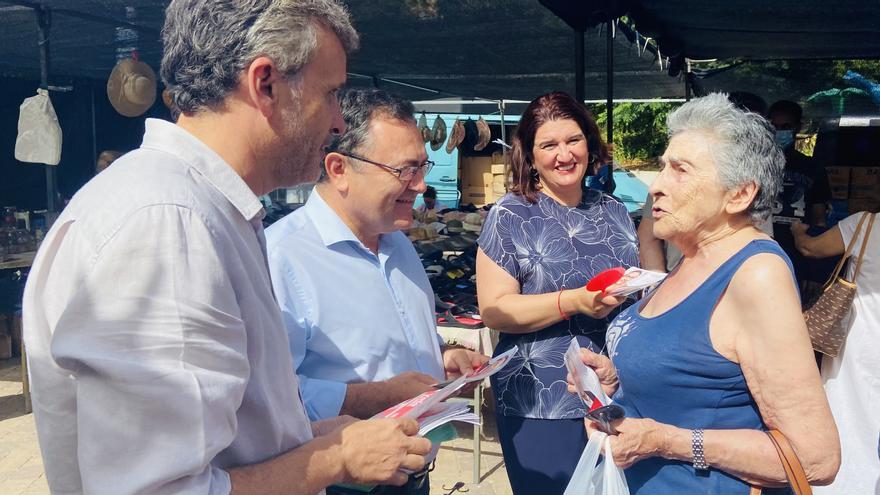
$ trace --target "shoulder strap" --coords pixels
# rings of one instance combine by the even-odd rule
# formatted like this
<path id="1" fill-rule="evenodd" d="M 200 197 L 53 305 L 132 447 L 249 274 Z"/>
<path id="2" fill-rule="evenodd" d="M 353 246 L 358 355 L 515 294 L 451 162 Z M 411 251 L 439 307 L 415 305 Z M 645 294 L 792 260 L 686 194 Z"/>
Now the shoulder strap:
<path id="1" fill-rule="evenodd" d="M 851 254 L 855 244 L 855 242 L 858 238 L 865 219 L 868 213 L 864 213 L 858 222 L 857 227 L 845 250 L 844 254 L 842 255 L 835 268 L 831 273 L 827 281 L 824 286 L 826 288 L 833 284 L 838 277 L 844 264 Z M 864 249 L 864 242 L 863 244 L 863 251 Z M 856 280 L 854 276 L 853 281 Z"/>
<path id="2" fill-rule="evenodd" d="M 790 487 L 795 495 L 812 495 L 812 491 L 804 470 L 798 458 L 790 444 L 783 434 L 779 430 L 771 429 L 767 433 L 775 447 L 785 470 Z M 755 486 L 751 486 L 750 495 L 761 495 L 761 489 Z"/>
<path id="3" fill-rule="evenodd" d="M 874 213 L 866 213 L 863 215 L 870 215 L 870 219 L 868 223 L 868 226 L 863 237 L 857 263 L 856 268 L 854 272 L 852 282 L 856 283 L 863 260 L 866 248 L 871 232 L 875 218 L 876 214 Z"/>

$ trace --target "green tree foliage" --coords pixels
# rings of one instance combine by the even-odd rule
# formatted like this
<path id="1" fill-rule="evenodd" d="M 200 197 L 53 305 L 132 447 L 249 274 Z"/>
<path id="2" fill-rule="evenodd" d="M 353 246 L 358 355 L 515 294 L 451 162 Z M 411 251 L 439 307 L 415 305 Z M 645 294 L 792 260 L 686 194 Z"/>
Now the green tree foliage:
<path id="1" fill-rule="evenodd" d="M 614 123 L 614 157 L 616 162 L 635 165 L 656 162 L 657 157 L 662 154 L 667 143 L 666 116 L 680 104 L 675 103 L 616 103 L 614 107 L 613 117 Z M 606 138 L 607 120 L 606 105 L 597 104 L 590 106 L 605 139 Z"/>

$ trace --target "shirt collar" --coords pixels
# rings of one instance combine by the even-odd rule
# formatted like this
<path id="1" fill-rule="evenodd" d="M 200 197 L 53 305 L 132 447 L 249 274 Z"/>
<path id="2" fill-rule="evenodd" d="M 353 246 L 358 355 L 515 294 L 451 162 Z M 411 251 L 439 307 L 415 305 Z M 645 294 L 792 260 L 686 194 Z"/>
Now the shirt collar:
<path id="1" fill-rule="evenodd" d="M 326 203 L 320 195 L 316 186 L 311 192 L 304 208 L 307 214 L 325 245 L 329 247 L 338 243 L 351 242 L 372 255 L 372 253 L 356 236 L 333 209 Z M 389 235 L 384 234 L 379 237 L 379 255 L 387 255 L 394 249 Z"/>
<path id="2" fill-rule="evenodd" d="M 141 147 L 154 149 L 172 154 L 182 160 L 204 177 L 207 181 L 229 200 L 232 205 L 249 221 L 260 220 L 265 216 L 265 211 L 259 199 L 240 176 L 216 153 L 200 140 L 179 126 L 163 120 L 150 118 L 146 120 L 146 130 Z"/>

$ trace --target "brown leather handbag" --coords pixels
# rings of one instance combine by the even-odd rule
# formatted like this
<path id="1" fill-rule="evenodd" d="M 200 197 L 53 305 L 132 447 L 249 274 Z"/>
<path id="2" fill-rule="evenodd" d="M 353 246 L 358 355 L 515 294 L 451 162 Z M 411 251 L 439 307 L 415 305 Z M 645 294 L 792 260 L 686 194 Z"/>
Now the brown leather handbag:
<path id="1" fill-rule="evenodd" d="M 812 491 L 804 470 L 796 454 L 788 441 L 780 431 L 774 429 L 767 432 L 775 447 L 785 470 L 790 487 L 795 495 L 811 495 Z M 762 491 L 761 487 L 751 486 L 750 495 L 761 495 Z"/>
<path id="2" fill-rule="evenodd" d="M 875 215 L 867 212 L 862 215 L 854 234 L 840 260 L 825 285 L 822 293 L 814 303 L 804 313 L 804 317 L 814 350 L 835 358 L 839 353 L 847 334 L 846 318 L 850 311 L 856 292 L 856 283 L 864 256 L 865 251 L 874 221 Z M 853 277 L 851 281 L 840 275 L 844 263 L 850 256 L 865 220 L 869 215 L 870 217 L 866 233 L 862 238 L 862 243 Z"/>

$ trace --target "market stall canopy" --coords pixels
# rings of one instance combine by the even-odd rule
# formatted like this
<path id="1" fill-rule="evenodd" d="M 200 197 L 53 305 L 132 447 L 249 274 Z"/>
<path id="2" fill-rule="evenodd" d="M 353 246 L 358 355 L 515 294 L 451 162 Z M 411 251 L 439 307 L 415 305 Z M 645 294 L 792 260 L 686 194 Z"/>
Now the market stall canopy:
<path id="1" fill-rule="evenodd" d="M 454 96 L 529 100 L 552 89 L 574 90 L 574 37 L 572 28 L 535 0 L 354 0 L 347 2 L 362 39 L 362 48 L 349 62 L 350 81 L 353 85 L 382 87 L 419 100 Z M 50 46 L 50 83 L 63 84 L 65 79 L 84 78 L 105 80 L 118 59 L 136 51 L 140 59 L 158 70 L 161 53 L 160 32 L 167 0 L 41 0 L 51 13 Z M 653 52 L 646 52 L 625 36 L 616 35 L 614 43 L 615 98 L 681 98 L 684 94 L 683 80 L 666 76 Z M 35 15 L 30 7 L 39 3 L 25 0 L 0 0 L 0 76 L 38 79 L 40 70 Z M 591 25 L 585 32 L 586 99 L 605 99 L 606 47 L 603 25 Z"/>
<path id="2" fill-rule="evenodd" d="M 682 55 L 691 59 L 730 58 L 744 58 L 756 60 L 777 59 L 827 59 L 880 58 L 880 2 L 860 0 L 841 0 L 830 2 L 823 0 L 779 0 L 760 2 L 752 0 L 729 0 L 722 2 L 711 2 L 688 0 L 631 0 L 628 7 L 629 15 L 640 32 L 659 40 L 661 53 L 671 56 Z"/>

